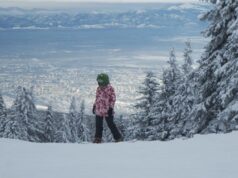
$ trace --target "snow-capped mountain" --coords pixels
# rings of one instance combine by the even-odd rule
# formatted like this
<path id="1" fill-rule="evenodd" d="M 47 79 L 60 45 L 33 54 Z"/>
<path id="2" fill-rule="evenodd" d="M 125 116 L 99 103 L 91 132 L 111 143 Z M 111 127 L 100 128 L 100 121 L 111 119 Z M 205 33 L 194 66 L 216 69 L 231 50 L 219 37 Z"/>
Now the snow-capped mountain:
<path id="1" fill-rule="evenodd" d="M 155 8 L 145 9 L 139 9 L 119 11 L 114 12 L 106 11 L 97 11 L 93 10 L 88 12 L 84 12 L 79 9 L 73 13 L 69 11 L 65 10 L 58 10 L 36 9 L 27 10 L 19 8 L 0 8 L 0 29 L 32 29 L 67 28 L 75 28 L 84 29 L 93 28 L 97 29 L 108 28 L 160 28 L 171 27 L 176 25 L 178 27 L 185 24 L 189 26 L 194 26 L 198 25 L 193 21 L 197 21 L 197 18 L 200 13 L 207 10 L 208 6 L 205 4 L 172 4 L 164 6 L 158 4 L 153 7 Z"/>

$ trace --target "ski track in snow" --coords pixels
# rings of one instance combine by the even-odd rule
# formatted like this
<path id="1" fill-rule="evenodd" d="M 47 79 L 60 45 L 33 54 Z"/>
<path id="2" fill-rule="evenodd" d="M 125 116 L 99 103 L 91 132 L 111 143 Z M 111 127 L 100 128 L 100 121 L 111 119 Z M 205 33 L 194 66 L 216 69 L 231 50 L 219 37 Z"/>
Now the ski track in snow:
<path id="1" fill-rule="evenodd" d="M 96 144 L 55 144 L 46 144 L 32 143 L 15 140 L 5 139 L 0 139 L 0 177 L 3 178 L 91 178 L 181 178 L 237 178 L 238 172 L 237 166 L 238 156 L 238 144 L 236 141 L 238 137 L 238 132 L 227 134 L 195 136 L 194 138 L 185 140 L 181 139 L 165 142 L 156 141 L 150 142 L 146 141 L 114 143 Z"/>

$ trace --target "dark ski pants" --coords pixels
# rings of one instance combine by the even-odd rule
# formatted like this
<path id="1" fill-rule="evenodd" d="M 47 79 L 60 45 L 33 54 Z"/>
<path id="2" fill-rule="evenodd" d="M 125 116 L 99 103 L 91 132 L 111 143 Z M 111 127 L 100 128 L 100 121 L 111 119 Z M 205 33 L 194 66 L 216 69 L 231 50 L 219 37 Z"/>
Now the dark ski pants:
<path id="1" fill-rule="evenodd" d="M 111 117 L 105 117 L 105 119 L 109 128 L 110 128 L 112 134 L 115 140 L 117 140 L 121 138 L 121 135 L 116 126 L 113 120 L 114 119 L 113 116 L 109 116 Z M 103 128 L 103 120 L 104 118 L 100 116 L 97 116 L 96 114 L 96 129 L 95 138 L 99 138 L 100 139 L 102 138 Z"/>

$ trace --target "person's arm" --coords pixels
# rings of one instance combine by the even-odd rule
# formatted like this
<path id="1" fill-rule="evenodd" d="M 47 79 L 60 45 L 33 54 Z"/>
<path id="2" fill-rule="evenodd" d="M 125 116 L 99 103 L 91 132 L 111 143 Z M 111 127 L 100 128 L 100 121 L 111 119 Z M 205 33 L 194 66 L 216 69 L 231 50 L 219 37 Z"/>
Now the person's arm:
<path id="1" fill-rule="evenodd" d="M 110 92 L 110 98 L 109 103 L 109 107 L 113 109 L 116 101 L 116 96 L 115 91 L 113 87 L 111 87 Z"/>

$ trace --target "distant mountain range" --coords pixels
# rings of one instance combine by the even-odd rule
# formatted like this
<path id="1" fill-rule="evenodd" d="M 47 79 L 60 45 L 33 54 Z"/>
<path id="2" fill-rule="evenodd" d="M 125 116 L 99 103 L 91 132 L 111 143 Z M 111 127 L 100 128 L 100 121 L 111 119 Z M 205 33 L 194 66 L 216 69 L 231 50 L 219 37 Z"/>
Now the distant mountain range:
<path id="1" fill-rule="evenodd" d="M 85 29 L 96 29 L 119 28 L 142 28 L 155 29 L 169 27 L 174 28 L 176 25 L 176 28 L 186 25 L 186 26 L 194 28 L 201 28 L 201 24 L 199 24 L 198 15 L 208 10 L 209 6 L 206 4 L 172 4 L 165 6 L 155 6 L 154 8 L 122 11 L 112 12 L 105 11 L 100 11 L 80 12 L 80 10 L 73 13 L 69 11 L 65 10 L 30 9 L 23 9 L 15 7 L 9 8 L 0 8 L 0 30 L 9 29 L 55 29 L 62 28 Z"/>

